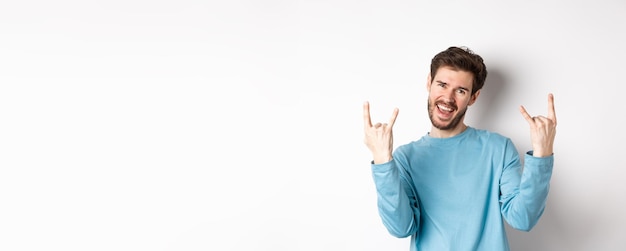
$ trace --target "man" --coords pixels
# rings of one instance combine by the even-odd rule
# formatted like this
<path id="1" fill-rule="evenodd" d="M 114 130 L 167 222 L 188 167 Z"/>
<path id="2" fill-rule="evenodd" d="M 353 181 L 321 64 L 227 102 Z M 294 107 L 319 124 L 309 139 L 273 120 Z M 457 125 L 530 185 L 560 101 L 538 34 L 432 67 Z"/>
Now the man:
<path id="1" fill-rule="evenodd" d="M 426 87 L 428 91 L 428 112 L 432 125 L 431 131 L 418 140 L 400 146 L 393 152 L 392 128 L 399 111 L 395 108 L 388 123 L 371 123 L 368 101 L 363 106 L 365 129 L 365 143 L 374 156 L 371 165 L 376 188 L 379 214 L 385 227 L 394 236 L 403 238 L 411 235 L 411 250 L 429 251 L 494 250 L 509 250 L 504 224 L 504 219 L 513 228 L 529 232 L 539 220 L 545 207 L 553 165 L 553 144 L 556 132 L 556 119 L 553 94 L 548 94 L 548 115 L 531 117 L 522 105 L 519 111 L 530 126 L 532 149 L 525 154 L 523 170 L 517 150 L 510 139 L 496 133 L 474 128 L 464 124 L 465 114 L 469 106 L 475 103 L 485 82 L 487 71 L 482 58 L 467 48 L 451 47 L 439 53 L 432 59 Z"/>

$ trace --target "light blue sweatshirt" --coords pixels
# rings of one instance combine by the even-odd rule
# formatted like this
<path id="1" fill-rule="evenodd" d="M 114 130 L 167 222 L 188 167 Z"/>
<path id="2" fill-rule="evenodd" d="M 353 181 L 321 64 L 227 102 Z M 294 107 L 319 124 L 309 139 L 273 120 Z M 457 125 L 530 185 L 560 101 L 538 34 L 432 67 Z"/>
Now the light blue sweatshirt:
<path id="1" fill-rule="evenodd" d="M 517 150 L 510 139 L 496 133 L 468 127 L 463 133 L 450 138 L 434 138 L 427 135 L 418 140 L 398 147 L 394 152 L 392 161 L 380 164 L 372 164 L 373 176 L 377 191 L 378 209 L 383 223 L 391 235 L 402 238 L 411 236 L 411 251 L 467 251 L 487 250 L 492 251 L 509 250 L 503 219 L 513 228 L 524 231 L 530 231 L 538 221 L 545 208 L 553 165 L 553 156 L 538 158 L 532 156 L 532 152 L 526 153 L 523 171 Z"/>

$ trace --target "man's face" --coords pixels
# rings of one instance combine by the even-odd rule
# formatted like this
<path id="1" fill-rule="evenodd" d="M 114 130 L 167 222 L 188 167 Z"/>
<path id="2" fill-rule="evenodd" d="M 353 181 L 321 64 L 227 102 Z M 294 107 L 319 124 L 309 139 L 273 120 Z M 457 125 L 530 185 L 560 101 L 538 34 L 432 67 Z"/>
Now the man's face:
<path id="1" fill-rule="evenodd" d="M 428 77 L 427 88 L 429 92 L 428 105 L 428 109 L 430 120 L 434 127 L 443 130 L 451 130 L 457 128 L 464 118 L 467 107 L 474 103 L 478 94 L 471 95 L 473 79 L 473 74 L 466 71 L 454 70 L 453 68 L 444 66 L 438 69 L 434 78 Z"/>

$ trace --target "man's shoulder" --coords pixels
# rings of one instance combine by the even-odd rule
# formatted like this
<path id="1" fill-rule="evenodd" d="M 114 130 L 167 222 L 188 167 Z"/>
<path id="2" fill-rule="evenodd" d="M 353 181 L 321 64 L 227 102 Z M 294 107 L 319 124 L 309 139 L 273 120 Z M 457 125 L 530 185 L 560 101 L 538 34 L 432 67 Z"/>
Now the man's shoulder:
<path id="1" fill-rule="evenodd" d="M 483 140 L 500 142 L 503 141 L 510 141 L 510 138 L 500 133 L 493 131 L 485 129 L 481 129 L 470 127 L 469 129 L 473 131 L 475 137 L 483 139 Z"/>
<path id="2" fill-rule="evenodd" d="M 399 152 L 412 152 L 417 148 L 424 147 L 428 145 L 425 140 L 425 137 L 420 137 L 420 138 L 412 140 L 406 143 L 399 145 L 396 150 Z"/>

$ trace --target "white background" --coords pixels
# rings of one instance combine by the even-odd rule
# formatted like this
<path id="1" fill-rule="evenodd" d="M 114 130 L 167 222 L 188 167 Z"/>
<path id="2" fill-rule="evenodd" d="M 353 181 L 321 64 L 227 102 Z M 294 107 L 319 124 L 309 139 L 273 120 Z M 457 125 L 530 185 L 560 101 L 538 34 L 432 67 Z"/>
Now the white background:
<path id="1" fill-rule="evenodd" d="M 356 250 L 408 250 L 408 240 L 389 236 L 378 217 L 369 163 L 371 155 L 363 143 L 361 103 L 371 101 L 373 121 L 387 120 L 395 106 L 401 109 L 394 132 L 396 145 L 407 143 L 424 135 L 431 128 L 426 112 L 425 82 L 431 57 L 452 45 L 467 46 L 484 57 L 489 71 L 486 86 L 476 104 L 469 109 L 466 121 L 471 126 L 497 131 L 512 138 L 521 153 L 530 149 L 528 126 L 517 110 L 523 104 L 532 115 L 547 114 L 547 93 L 554 93 L 559 126 L 555 146 L 555 165 L 547 210 L 537 226 L 529 234 L 508 229 L 512 250 L 624 250 L 626 231 L 626 162 L 624 158 L 624 77 L 626 1 L 606 1 L 421 1 L 223 1 L 161 0 L 55 1 L 3 1 L 0 5 L 0 250 Z"/>

